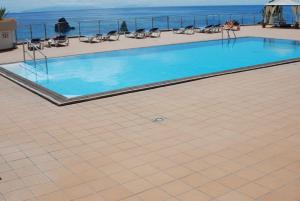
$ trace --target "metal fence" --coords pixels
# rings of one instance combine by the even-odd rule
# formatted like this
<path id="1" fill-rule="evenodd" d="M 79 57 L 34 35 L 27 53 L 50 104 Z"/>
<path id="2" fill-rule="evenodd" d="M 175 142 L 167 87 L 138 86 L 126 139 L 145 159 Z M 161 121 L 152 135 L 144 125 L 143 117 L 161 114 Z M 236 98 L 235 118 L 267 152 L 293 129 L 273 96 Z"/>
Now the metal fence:
<path id="1" fill-rule="evenodd" d="M 234 20 L 238 21 L 242 25 L 254 25 L 260 23 L 262 19 L 261 14 L 246 14 L 242 15 L 208 15 L 186 16 L 158 16 L 154 17 L 132 18 L 128 19 L 106 20 L 97 20 L 75 21 L 69 20 L 69 24 L 76 28 L 66 33 L 69 37 L 74 37 L 82 35 L 91 35 L 101 33 L 106 33 L 112 30 L 120 30 L 120 26 L 123 21 L 125 21 L 127 25 L 128 31 L 133 31 L 140 28 L 149 29 L 154 27 L 158 27 L 162 30 L 169 30 L 175 28 L 186 27 L 184 26 L 192 25 L 195 27 L 203 27 L 209 25 L 223 24 L 229 20 Z M 27 25 L 19 24 L 17 28 L 17 41 L 20 42 L 24 41 L 28 39 L 37 38 L 45 39 L 53 37 L 57 35 L 54 29 L 54 24 L 31 24 Z"/>

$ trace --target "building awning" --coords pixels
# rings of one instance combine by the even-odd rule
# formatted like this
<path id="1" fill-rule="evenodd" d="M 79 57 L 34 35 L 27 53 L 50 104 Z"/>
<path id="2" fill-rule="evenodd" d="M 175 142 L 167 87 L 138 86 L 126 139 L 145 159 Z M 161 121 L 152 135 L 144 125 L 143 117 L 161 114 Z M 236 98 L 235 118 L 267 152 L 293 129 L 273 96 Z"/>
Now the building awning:
<path id="1" fill-rule="evenodd" d="M 268 3 L 264 5 L 268 6 L 300 6 L 300 5 L 299 1 L 295 0 L 273 0 Z"/>

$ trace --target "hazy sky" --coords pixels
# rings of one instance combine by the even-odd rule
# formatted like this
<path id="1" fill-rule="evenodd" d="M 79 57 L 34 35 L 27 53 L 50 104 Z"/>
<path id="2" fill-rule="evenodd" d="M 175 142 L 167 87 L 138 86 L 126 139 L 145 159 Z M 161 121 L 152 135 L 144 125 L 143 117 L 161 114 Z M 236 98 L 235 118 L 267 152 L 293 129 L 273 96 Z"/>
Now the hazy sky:
<path id="1" fill-rule="evenodd" d="M 100 8 L 115 7 L 122 7 L 145 6 L 165 6 L 188 5 L 228 5 L 239 4 L 243 5 L 258 4 L 263 4 L 268 0 L 0 0 L 0 6 L 5 6 L 10 12 L 27 10 L 39 8 L 50 7 L 59 6 L 57 7 L 70 6 L 78 6 L 82 5 Z"/>

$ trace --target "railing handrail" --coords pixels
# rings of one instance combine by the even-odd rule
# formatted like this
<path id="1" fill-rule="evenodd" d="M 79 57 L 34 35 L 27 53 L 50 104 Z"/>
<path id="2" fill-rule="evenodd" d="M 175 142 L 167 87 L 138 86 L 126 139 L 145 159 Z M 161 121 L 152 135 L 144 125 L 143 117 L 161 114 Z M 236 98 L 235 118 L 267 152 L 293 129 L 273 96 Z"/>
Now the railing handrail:
<path id="1" fill-rule="evenodd" d="M 48 57 L 38 48 L 33 48 L 34 51 L 38 51 L 44 58 L 44 59 L 48 59 Z M 28 40 L 26 40 L 26 42 L 34 46 L 37 46 L 35 44 Z"/>
<path id="2" fill-rule="evenodd" d="M 35 66 L 37 65 L 36 61 L 39 60 L 41 60 L 40 58 L 38 59 L 36 57 L 36 52 L 40 53 L 40 56 L 41 54 L 45 62 L 46 72 L 48 75 L 48 57 L 36 46 L 37 45 L 28 40 L 25 40 L 27 41 L 23 43 L 23 58 L 25 63 L 26 61 L 26 57 L 25 53 L 26 53 L 31 57 L 33 61 Z M 25 50 L 25 45 L 26 43 L 32 47 L 33 55 L 32 57 L 28 50 Z"/>
<path id="3" fill-rule="evenodd" d="M 193 17 L 197 16 L 201 17 L 210 16 L 231 16 L 229 15 L 236 16 L 251 16 L 262 15 L 259 13 L 238 13 L 234 14 L 227 13 L 223 14 L 200 14 L 194 15 L 196 14 L 186 15 L 174 15 L 148 16 L 137 17 L 125 18 L 120 18 L 104 19 L 100 19 L 82 20 L 74 20 L 70 19 L 69 21 L 76 23 L 80 22 L 84 22 L 102 21 L 128 21 L 136 19 L 134 18 L 143 19 L 151 19 L 152 17 L 156 18 L 169 17 Z M 51 24 L 51 26 L 54 22 L 55 24 L 60 23 L 64 23 L 62 22 L 56 22 L 54 21 L 50 23 L 44 22 L 33 23 L 27 24 L 18 23 L 18 26 L 23 26 L 38 25 Z"/>
<path id="4" fill-rule="evenodd" d="M 111 30 L 119 30 L 121 21 L 126 21 L 128 26 L 129 27 L 137 29 L 138 27 L 145 26 L 144 28 L 156 26 L 159 26 L 161 29 L 168 30 L 175 27 L 184 25 L 189 21 L 196 26 L 206 26 L 210 24 L 216 23 L 220 24 L 225 22 L 226 20 L 230 20 L 235 19 L 240 21 L 241 25 L 253 25 L 258 23 L 261 19 L 261 13 L 237 13 L 233 14 L 227 13 L 221 14 L 219 13 L 203 14 L 199 14 L 175 15 L 164 15 L 150 16 L 130 17 L 119 18 L 105 19 L 91 19 L 81 20 L 77 18 L 72 18 L 68 20 L 70 24 L 75 24 L 77 31 L 71 31 L 67 36 L 75 36 L 77 37 L 86 32 L 99 33 Z M 47 38 L 55 35 L 57 33 L 52 29 L 47 28 L 50 26 L 54 26 L 57 22 L 52 22 L 42 23 L 22 24 L 18 24 L 16 37 L 18 42 L 23 42 L 27 38 L 33 39 L 34 37 L 47 39 Z M 21 34 L 18 34 L 18 31 L 21 31 Z M 29 32 L 25 31 L 29 28 Z"/>

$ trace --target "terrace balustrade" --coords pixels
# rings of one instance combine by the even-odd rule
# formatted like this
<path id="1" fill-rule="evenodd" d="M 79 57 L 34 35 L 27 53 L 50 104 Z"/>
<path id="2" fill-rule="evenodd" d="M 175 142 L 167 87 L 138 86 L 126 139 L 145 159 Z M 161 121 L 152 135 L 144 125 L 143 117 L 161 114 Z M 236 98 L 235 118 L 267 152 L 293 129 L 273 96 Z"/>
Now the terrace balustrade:
<path id="1" fill-rule="evenodd" d="M 113 20 L 91 20 L 75 21 L 71 19 L 67 19 L 70 25 L 76 28 L 64 34 L 68 35 L 70 37 L 75 37 L 87 35 L 93 35 L 97 34 L 106 33 L 112 30 L 120 30 L 120 26 L 123 21 L 125 21 L 127 25 L 128 30 L 132 31 L 136 30 L 140 28 L 150 29 L 154 27 L 157 27 L 162 30 L 169 30 L 175 28 L 186 27 L 184 26 L 192 25 L 196 27 L 203 27 L 212 24 L 223 24 L 229 20 L 234 20 L 238 21 L 242 25 L 255 25 L 260 23 L 262 19 L 261 14 L 246 14 L 242 15 L 208 15 L 186 16 L 158 16 L 138 18 L 119 19 Z M 47 39 L 55 36 L 59 34 L 55 32 L 54 27 L 55 21 L 51 24 L 18 24 L 17 29 L 17 42 L 23 42 L 29 39 L 36 38 Z"/>

